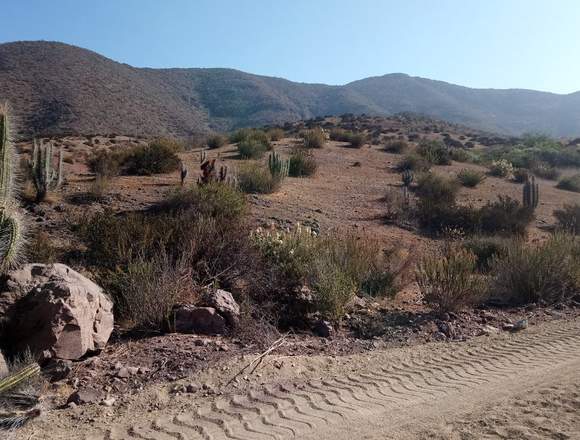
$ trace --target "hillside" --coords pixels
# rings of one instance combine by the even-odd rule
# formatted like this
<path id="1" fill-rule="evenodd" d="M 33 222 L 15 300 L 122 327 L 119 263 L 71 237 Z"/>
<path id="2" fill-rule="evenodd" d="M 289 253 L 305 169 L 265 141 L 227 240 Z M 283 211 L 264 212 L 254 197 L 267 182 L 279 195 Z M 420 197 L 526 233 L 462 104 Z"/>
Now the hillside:
<path id="1" fill-rule="evenodd" d="M 0 99 L 8 100 L 19 118 L 22 135 L 75 133 L 90 134 L 118 133 L 136 135 L 152 135 L 167 134 L 182 136 L 213 130 L 228 130 L 236 127 L 286 122 L 329 114 L 356 113 L 387 115 L 402 112 L 415 112 L 484 130 L 513 134 L 531 131 L 539 131 L 558 136 L 580 136 L 580 93 L 561 95 L 525 90 L 472 89 L 442 82 L 396 74 L 364 79 L 342 86 L 296 83 L 282 79 L 255 75 L 229 69 L 160 69 L 136 68 L 113 61 L 91 51 L 60 43 L 48 42 L 14 42 L 0 45 Z"/>

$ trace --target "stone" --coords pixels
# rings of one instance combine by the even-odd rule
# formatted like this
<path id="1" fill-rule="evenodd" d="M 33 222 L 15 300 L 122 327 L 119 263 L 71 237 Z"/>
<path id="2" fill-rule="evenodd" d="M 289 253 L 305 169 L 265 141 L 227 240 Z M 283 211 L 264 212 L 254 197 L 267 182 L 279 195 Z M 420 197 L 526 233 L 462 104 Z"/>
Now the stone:
<path id="1" fill-rule="evenodd" d="M 109 397 L 111 398 L 104 399 L 102 402 L 103 405 L 107 407 L 112 407 L 116 401 L 117 400 L 113 397 Z"/>
<path id="2" fill-rule="evenodd" d="M 496 327 L 489 325 L 485 325 L 481 330 L 480 334 L 483 335 L 489 336 L 494 334 L 498 334 L 500 330 Z"/>
<path id="3" fill-rule="evenodd" d="M 204 296 L 204 305 L 215 309 L 220 314 L 225 317 L 228 325 L 234 328 L 239 324 L 240 314 L 240 308 L 230 292 L 220 289 L 209 289 Z"/>
<path id="4" fill-rule="evenodd" d="M 116 377 L 126 379 L 124 378 L 129 378 L 131 375 L 128 368 L 124 367 L 123 367 L 119 369 L 116 374 Z"/>
<path id="5" fill-rule="evenodd" d="M 7 361 L 6 361 L 4 356 L 0 350 L 0 378 L 1 378 L 8 375 L 9 373 L 9 371 Z"/>
<path id="6" fill-rule="evenodd" d="M 77 360 L 89 352 L 97 351 L 104 348 L 113 330 L 113 304 L 100 287 L 79 273 L 63 264 L 27 264 L 20 269 L 7 273 L 0 288 L 0 315 L 6 324 L 6 340 L 15 341 L 12 348 L 18 351 L 29 349 L 35 353 L 47 352 L 52 357 L 71 360 Z"/>
<path id="7" fill-rule="evenodd" d="M 529 324 L 527 319 L 523 319 L 518 321 L 513 325 L 513 327 L 512 331 L 520 331 L 528 328 Z"/>
<path id="8" fill-rule="evenodd" d="M 213 334 L 223 334 L 226 330 L 226 319 L 222 316 L 213 307 L 199 307 L 191 305 L 181 305 L 173 309 L 174 325 L 174 330 L 179 333 L 195 333 L 212 335 Z"/>
<path id="9" fill-rule="evenodd" d="M 332 336 L 334 333 L 334 329 L 329 321 L 320 320 L 315 323 L 313 327 L 313 331 L 316 335 L 324 338 L 328 338 Z"/>
<path id="10" fill-rule="evenodd" d="M 54 358 L 50 360 L 44 368 L 50 378 L 51 382 L 57 382 L 64 379 L 68 377 L 72 370 L 72 361 L 68 360 Z"/>
<path id="11" fill-rule="evenodd" d="M 67 404 L 74 403 L 75 405 L 79 405 L 95 403 L 100 401 L 104 398 L 103 392 L 92 388 L 87 388 L 76 391 L 70 395 L 67 401 Z"/>
<path id="12" fill-rule="evenodd" d="M 502 325 L 502 329 L 505 331 L 509 331 L 513 330 L 514 326 L 514 324 L 510 323 L 505 323 Z"/>
<path id="13" fill-rule="evenodd" d="M 453 324 L 450 322 L 441 321 L 437 321 L 436 323 L 439 330 L 442 333 L 448 338 L 454 338 L 456 333 Z"/>

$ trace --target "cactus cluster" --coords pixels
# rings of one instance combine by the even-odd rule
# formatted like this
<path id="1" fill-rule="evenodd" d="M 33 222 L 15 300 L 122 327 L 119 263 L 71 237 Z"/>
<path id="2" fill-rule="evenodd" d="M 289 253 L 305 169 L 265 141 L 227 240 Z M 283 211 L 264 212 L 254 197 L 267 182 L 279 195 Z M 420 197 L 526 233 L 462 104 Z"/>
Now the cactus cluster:
<path id="1" fill-rule="evenodd" d="M 17 262 L 19 257 L 19 252 L 23 243 L 23 223 L 18 211 L 18 207 L 14 195 L 15 191 L 13 168 L 14 170 L 15 153 L 10 138 L 10 124 L 7 106 L 0 106 L 0 274 L 14 266 Z"/>
<path id="2" fill-rule="evenodd" d="M 523 187 L 523 206 L 530 210 L 534 211 L 537 207 L 539 203 L 539 185 L 536 183 L 534 175 L 530 177 L 528 177 Z"/>
<path id="3" fill-rule="evenodd" d="M 234 186 L 236 185 L 235 179 L 228 175 L 228 168 L 225 166 L 220 166 L 219 170 L 217 169 L 216 164 L 216 159 L 207 160 L 207 156 L 204 151 L 201 156 L 202 160 L 201 165 L 201 169 L 202 173 L 198 180 L 198 184 L 201 185 L 207 184 L 213 182 L 219 182 Z"/>
<path id="4" fill-rule="evenodd" d="M 288 176 L 289 170 L 289 161 L 287 160 L 281 159 L 279 154 L 273 151 L 269 156 L 268 160 L 268 164 L 269 170 L 272 176 L 281 180 Z"/>
<path id="5" fill-rule="evenodd" d="M 53 163 L 53 146 L 51 142 L 46 143 L 34 141 L 34 145 L 32 157 L 30 164 L 30 169 L 33 182 L 36 192 L 36 200 L 40 201 L 44 200 L 48 192 L 57 188 L 62 184 L 63 174 L 63 150 L 59 148 L 59 154 L 58 163 L 56 169 Z"/>

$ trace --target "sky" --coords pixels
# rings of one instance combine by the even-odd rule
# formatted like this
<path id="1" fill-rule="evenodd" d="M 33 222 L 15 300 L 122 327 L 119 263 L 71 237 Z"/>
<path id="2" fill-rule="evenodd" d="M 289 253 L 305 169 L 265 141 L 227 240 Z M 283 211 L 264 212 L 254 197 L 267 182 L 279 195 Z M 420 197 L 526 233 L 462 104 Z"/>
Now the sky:
<path id="1" fill-rule="evenodd" d="M 580 90 L 580 0 L 232 0 L 1 0 L 0 42 L 23 40 L 59 41 L 90 49 L 117 61 L 140 67 L 227 67 L 258 74 L 281 77 L 300 82 L 343 84 L 359 79 L 391 73 L 404 73 L 478 88 L 526 88 L 557 93 L 568 93 Z"/>

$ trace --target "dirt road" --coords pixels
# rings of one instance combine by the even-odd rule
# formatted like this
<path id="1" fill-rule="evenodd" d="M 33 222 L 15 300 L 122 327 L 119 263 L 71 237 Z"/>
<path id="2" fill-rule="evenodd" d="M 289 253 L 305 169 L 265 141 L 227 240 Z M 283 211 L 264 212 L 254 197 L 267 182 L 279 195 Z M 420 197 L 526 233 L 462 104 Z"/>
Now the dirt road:
<path id="1" fill-rule="evenodd" d="M 85 439 L 149 439 L 160 440 L 193 439 L 215 440 L 224 439 L 250 440 L 273 439 L 399 439 L 438 438 L 442 439 L 541 438 L 566 439 L 580 438 L 580 320 L 568 322 L 558 321 L 517 334 L 478 338 L 467 343 L 433 344 L 401 350 L 382 351 L 336 359 L 294 358 L 288 372 L 281 368 L 276 378 L 276 368 L 265 366 L 262 383 L 242 391 L 213 398 L 185 399 L 156 410 L 141 411 L 129 406 L 126 412 L 85 426 L 59 422 L 58 415 L 53 414 L 26 434 L 26 438 Z M 135 399 L 151 399 L 145 395 Z"/>

